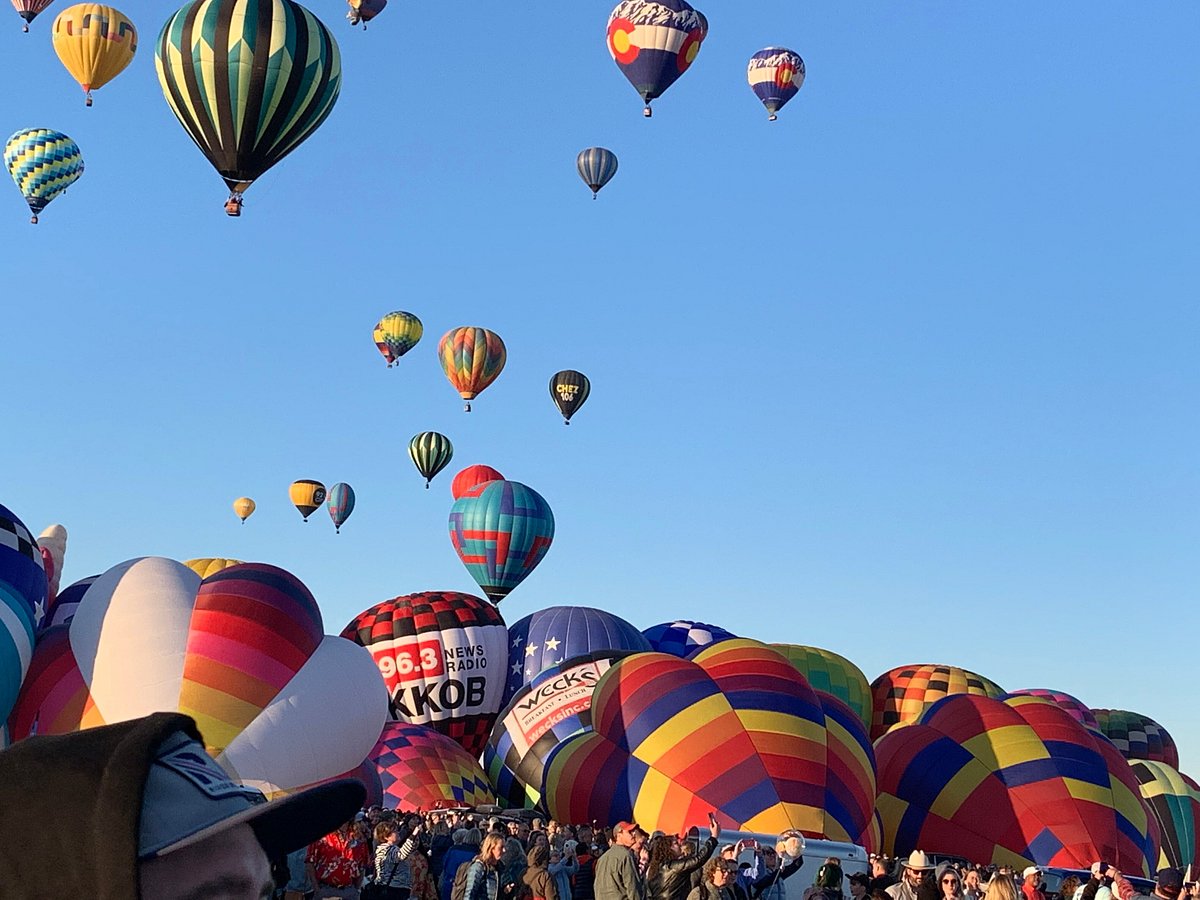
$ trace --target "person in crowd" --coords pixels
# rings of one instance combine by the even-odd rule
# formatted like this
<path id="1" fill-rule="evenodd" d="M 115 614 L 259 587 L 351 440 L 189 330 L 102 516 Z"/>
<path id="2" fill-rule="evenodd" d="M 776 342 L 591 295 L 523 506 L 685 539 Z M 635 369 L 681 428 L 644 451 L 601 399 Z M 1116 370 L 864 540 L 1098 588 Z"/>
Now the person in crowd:
<path id="1" fill-rule="evenodd" d="M 498 833 L 491 832 L 482 839 L 477 856 L 469 862 L 466 874 L 464 900 L 502 900 L 501 893 L 500 873 L 501 861 L 505 847 L 505 838 Z"/>
<path id="2" fill-rule="evenodd" d="M 843 872 L 837 860 L 828 860 L 818 869 L 814 884 L 805 891 L 803 900 L 842 900 L 843 896 L 842 884 L 843 880 Z"/>
<path id="3" fill-rule="evenodd" d="M 1090 870 L 1091 878 L 1077 889 L 1074 900 L 1113 900 L 1115 896 L 1121 900 L 1130 900 L 1136 893 L 1131 884 L 1115 867 L 1102 861 L 1093 862 Z"/>
<path id="4" fill-rule="evenodd" d="M 732 889 L 732 882 L 736 873 L 735 864 L 719 856 L 708 860 L 703 867 L 700 884 L 689 893 L 687 900 L 734 900 L 735 895 Z"/>
<path id="5" fill-rule="evenodd" d="M 370 843 L 361 839 L 352 819 L 311 845 L 308 852 L 307 863 L 310 869 L 310 878 L 315 885 L 314 900 L 324 900 L 328 898 L 340 898 L 344 900 L 358 900 L 360 887 L 370 867 Z"/>
<path id="6" fill-rule="evenodd" d="M 871 881 L 869 887 L 869 892 L 883 891 L 897 883 L 897 879 L 890 874 L 888 857 L 882 855 L 871 854 Z"/>
<path id="7" fill-rule="evenodd" d="M 937 879 L 940 890 L 940 900 L 964 900 L 964 892 L 962 880 L 957 870 L 951 866 L 945 866 Z"/>
<path id="8" fill-rule="evenodd" d="M 1080 885 L 1080 879 L 1074 875 L 1067 875 L 1060 883 L 1058 893 L 1060 900 L 1072 900 L 1076 892 Z"/>
<path id="9" fill-rule="evenodd" d="M 596 864 L 594 884 L 595 900 L 642 900 L 643 887 L 632 848 L 635 842 L 635 823 L 619 822 L 613 829 L 613 845 L 600 856 Z"/>
<path id="10" fill-rule="evenodd" d="M 505 842 L 501 858 L 500 873 L 500 888 L 502 900 L 517 900 L 525 894 L 523 876 L 527 867 L 525 846 L 518 838 L 510 837 Z"/>
<path id="11" fill-rule="evenodd" d="M 550 854 L 548 840 L 534 840 L 526 856 L 526 867 L 522 875 L 522 880 L 529 893 L 531 900 L 560 900 L 556 881 L 549 871 Z M 544 835 L 543 831 L 534 831 L 533 835 Z"/>
<path id="12" fill-rule="evenodd" d="M 528 847 L 531 831 L 530 825 L 524 822 L 518 822 L 517 824 L 516 837 L 524 847 Z"/>
<path id="13" fill-rule="evenodd" d="M 870 890 L 870 885 L 871 877 L 864 873 L 852 873 L 848 880 L 851 900 L 865 900 Z"/>
<path id="14" fill-rule="evenodd" d="M 1159 870 L 1156 875 L 1156 886 L 1152 896 L 1157 900 L 1179 900 L 1183 887 L 1183 873 L 1180 869 L 1168 867 Z"/>
<path id="15" fill-rule="evenodd" d="M 574 853 L 575 845 L 573 841 L 569 850 L 565 847 L 568 841 L 564 841 L 561 847 L 557 849 L 551 842 L 549 872 L 555 879 L 559 900 L 572 900 L 573 896 L 572 882 L 580 869 Z M 551 821 L 551 825 L 557 824 Z"/>
<path id="16" fill-rule="evenodd" d="M 983 890 L 981 884 L 981 876 L 978 868 L 972 866 L 967 869 L 963 876 L 963 895 L 966 900 L 981 900 L 983 894 Z"/>
<path id="17" fill-rule="evenodd" d="M 594 884 L 596 857 L 593 850 L 593 846 L 590 841 L 591 835 L 590 829 L 585 826 L 576 831 L 579 837 L 573 848 L 575 860 L 578 868 L 573 880 L 572 889 L 573 900 L 594 900 Z M 564 846 L 566 850 L 572 842 L 568 841 Z M 582 839 L 585 834 L 589 838 L 588 842 Z"/>
<path id="18" fill-rule="evenodd" d="M 1018 900 L 1018 893 L 1014 882 L 1011 877 L 998 872 L 988 881 L 983 900 Z"/>
<path id="19" fill-rule="evenodd" d="M 904 864 L 902 876 L 900 881 L 886 889 L 886 893 L 894 900 L 918 900 L 918 890 L 926 879 L 926 875 L 932 873 L 934 868 L 923 851 L 917 850 L 911 853 Z"/>
<path id="20" fill-rule="evenodd" d="M 785 841 L 779 841 L 775 848 L 764 847 L 757 854 L 760 865 L 759 869 L 762 873 L 752 885 L 749 892 L 751 900 L 786 900 L 787 895 L 784 882 L 803 867 L 803 857 L 797 856 L 784 864 L 783 859 L 788 859 L 785 852 Z"/>
<path id="21" fill-rule="evenodd" d="M 394 820 L 381 821 L 376 827 L 374 834 L 376 845 L 374 860 L 373 879 L 378 888 L 380 900 L 408 900 L 411 893 L 411 871 L 408 861 L 418 845 L 420 826 L 419 822 L 412 828 L 400 828 Z"/>
<path id="22" fill-rule="evenodd" d="M 479 829 L 474 827 L 468 829 L 464 828 L 456 830 L 453 835 L 453 844 L 445 856 L 439 891 L 441 900 L 451 900 L 451 894 L 455 877 L 460 866 L 473 860 L 481 853 L 483 837 Z"/>
<path id="23" fill-rule="evenodd" d="M 431 826 L 429 847 L 430 853 L 429 864 L 430 872 L 434 878 L 440 878 L 444 867 L 445 855 L 453 844 L 452 833 L 450 828 L 449 817 L 440 817 Z"/>
<path id="24" fill-rule="evenodd" d="M 410 896 L 412 900 L 438 900 L 437 882 L 432 873 L 431 864 L 427 855 L 422 847 L 418 847 L 407 860 L 410 869 L 412 884 Z"/>
<path id="25" fill-rule="evenodd" d="M 715 852 L 720 834 L 719 826 L 711 825 L 709 838 L 698 849 L 696 853 L 685 854 L 680 842 L 667 835 L 659 835 L 651 839 L 648 845 L 648 859 L 645 874 L 645 900 L 686 900 L 693 887 L 692 874 L 702 868 Z"/>
<path id="26" fill-rule="evenodd" d="M 1040 888 L 1042 878 L 1042 874 L 1040 870 L 1037 866 L 1029 866 L 1024 869 L 1022 873 L 1022 879 L 1021 890 L 1025 900 L 1046 900 L 1045 895 Z"/>

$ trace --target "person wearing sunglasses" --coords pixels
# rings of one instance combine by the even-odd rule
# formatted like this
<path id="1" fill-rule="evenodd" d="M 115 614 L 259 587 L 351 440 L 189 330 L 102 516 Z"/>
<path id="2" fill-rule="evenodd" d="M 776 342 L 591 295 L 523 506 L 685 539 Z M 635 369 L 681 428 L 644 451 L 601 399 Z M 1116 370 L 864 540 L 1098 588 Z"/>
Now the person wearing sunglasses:
<path id="1" fill-rule="evenodd" d="M 938 879 L 942 900 L 964 900 L 964 894 L 960 877 L 953 868 L 946 867 L 941 873 Z"/>

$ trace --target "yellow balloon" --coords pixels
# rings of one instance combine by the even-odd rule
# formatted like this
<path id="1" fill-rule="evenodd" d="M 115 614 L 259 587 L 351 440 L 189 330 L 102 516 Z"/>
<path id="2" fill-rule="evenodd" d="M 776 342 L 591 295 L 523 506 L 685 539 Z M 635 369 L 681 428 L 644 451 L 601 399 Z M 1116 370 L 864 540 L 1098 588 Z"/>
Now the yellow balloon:
<path id="1" fill-rule="evenodd" d="M 60 13 L 53 24 L 52 32 L 53 46 L 62 63 L 85 91 L 87 107 L 92 105 L 91 91 L 100 88 L 121 73 L 132 60 L 137 48 L 137 33 L 133 24 L 124 14 L 112 7 L 96 3 L 81 3 L 72 6 Z"/>
<path id="2" fill-rule="evenodd" d="M 253 499 L 246 497 L 240 497 L 233 502 L 233 509 L 235 513 L 241 520 L 243 524 L 255 511 L 256 505 Z"/>
<path id="3" fill-rule="evenodd" d="M 289 497 L 302 516 L 304 521 L 307 521 L 308 516 L 325 502 L 327 494 L 325 486 L 320 482 L 312 480 L 298 480 L 289 487 Z"/>
<path id="4" fill-rule="evenodd" d="M 219 558 L 198 558 L 185 561 L 183 564 L 193 571 L 203 579 L 233 566 L 242 564 L 242 560 Z"/>

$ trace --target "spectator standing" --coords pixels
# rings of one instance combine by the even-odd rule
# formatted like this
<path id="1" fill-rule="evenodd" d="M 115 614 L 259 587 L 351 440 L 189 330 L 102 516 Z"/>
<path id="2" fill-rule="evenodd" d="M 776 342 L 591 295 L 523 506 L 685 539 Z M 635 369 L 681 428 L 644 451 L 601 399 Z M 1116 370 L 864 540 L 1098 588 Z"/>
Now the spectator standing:
<path id="1" fill-rule="evenodd" d="M 787 858 L 784 852 L 785 841 L 780 841 L 775 848 L 763 848 L 758 856 L 763 874 L 754 882 L 749 891 L 751 900 L 786 900 L 786 887 L 783 882 L 801 869 L 803 865 L 803 858 L 798 856 L 785 863 L 782 861 Z"/>
<path id="2" fill-rule="evenodd" d="M 574 855 L 578 868 L 573 880 L 572 891 L 573 900 L 595 900 L 594 885 L 596 857 L 592 844 L 590 843 L 591 831 L 585 827 L 581 827 L 579 831 L 580 837 L 574 848 Z M 587 842 L 582 839 L 585 832 L 589 839 Z"/>
<path id="3" fill-rule="evenodd" d="M 411 892 L 411 872 L 408 861 L 418 844 L 419 824 L 401 842 L 402 832 L 393 821 L 382 821 L 375 829 L 376 846 L 373 875 L 380 900 L 408 900 Z"/>
<path id="4" fill-rule="evenodd" d="M 865 900 L 869 892 L 870 876 L 864 873 L 852 873 L 849 877 L 849 887 L 851 900 Z"/>
<path id="5" fill-rule="evenodd" d="M 613 845 L 602 854 L 596 864 L 594 886 L 595 900 L 642 900 L 643 887 L 632 848 L 635 842 L 635 823 L 621 822 L 613 828 Z"/>
<path id="6" fill-rule="evenodd" d="M 923 851 L 917 850 L 910 854 L 904 865 L 901 880 L 886 889 L 886 893 L 894 900 L 918 900 L 918 891 L 927 874 L 933 872 L 934 867 L 930 864 L 926 855 Z"/>
<path id="7" fill-rule="evenodd" d="M 1024 869 L 1022 873 L 1022 883 L 1021 890 L 1026 900 L 1046 900 L 1044 893 L 1040 890 L 1041 876 L 1041 871 L 1035 866 L 1031 866 Z"/>
<path id="8" fill-rule="evenodd" d="M 958 872 L 953 868 L 948 866 L 943 869 L 938 879 L 942 900 L 965 900 L 962 882 Z M 1040 900 L 1046 900 L 1043 896 Z M 1034 898 L 1028 898 L 1028 900 L 1034 900 Z"/>
<path id="9" fill-rule="evenodd" d="M 574 841 L 570 842 L 572 845 L 569 853 L 564 840 L 562 848 L 556 848 L 551 844 L 549 872 L 555 879 L 559 900 L 573 900 L 572 880 L 579 870 L 579 866 L 574 854 Z"/>
<path id="10" fill-rule="evenodd" d="M 719 826 L 710 826 L 710 837 L 698 849 L 696 853 L 685 854 L 680 842 L 665 835 L 659 835 L 650 840 L 648 847 L 648 860 L 645 874 L 644 895 L 646 900 L 686 900 L 693 887 L 692 874 L 703 867 L 716 850 L 720 832 Z"/>
<path id="11" fill-rule="evenodd" d="M 469 867 L 466 874 L 464 900 L 497 900 L 501 897 L 500 876 L 501 857 L 504 851 L 504 837 L 496 833 L 490 833 L 482 839 L 478 856 L 469 862 Z"/>
<path id="12" fill-rule="evenodd" d="M 719 856 L 709 860 L 703 867 L 700 884 L 689 893 L 687 900 L 733 900 L 735 895 L 731 888 L 736 872 L 736 863 L 731 863 Z"/>
<path id="13" fill-rule="evenodd" d="M 871 880 L 868 888 L 869 892 L 884 891 L 897 883 L 897 879 L 890 874 L 888 865 L 889 861 L 887 857 L 882 855 L 871 855 Z"/>
<path id="14" fill-rule="evenodd" d="M 455 877 L 460 866 L 474 860 L 481 852 L 481 844 L 483 838 L 478 828 L 456 830 L 453 837 L 454 843 L 446 853 L 440 885 L 440 900 L 451 900 L 451 894 Z"/>
<path id="15" fill-rule="evenodd" d="M 358 900 L 360 886 L 370 866 L 370 853 L 369 844 L 358 837 L 354 821 L 350 821 L 311 845 L 307 857 L 311 880 L 315 885 L 314 900 L 323 900 L 327 898 L 340 898 L 344 900 Z"/>
<path id="16" fill-rule="evenodd" d="M 548 842 L 539 840 L 534 842 L 526 857 L 526 867 L 522 877 L 523 882 L 533 900 L 560 900 L 556 881 L 549 871 L 550 852 Z"/>

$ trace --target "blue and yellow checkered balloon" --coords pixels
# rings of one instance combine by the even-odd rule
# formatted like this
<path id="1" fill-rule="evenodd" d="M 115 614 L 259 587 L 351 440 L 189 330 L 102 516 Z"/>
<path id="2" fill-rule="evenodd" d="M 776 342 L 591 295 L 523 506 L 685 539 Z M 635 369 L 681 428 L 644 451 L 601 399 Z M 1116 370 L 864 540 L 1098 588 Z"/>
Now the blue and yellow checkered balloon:
<path id="1" fill-rule="evenodd" d="M 37 224 L 38 214 L 51 201 L 77 180 L 84 170 L 80 149 L 72 139 L 58 131 L 44 128 L 32 128 L 19 131 L 12 135 L 5 144 L 4 157 L 5 164 L 32 212 L 32 223 Z"/>

